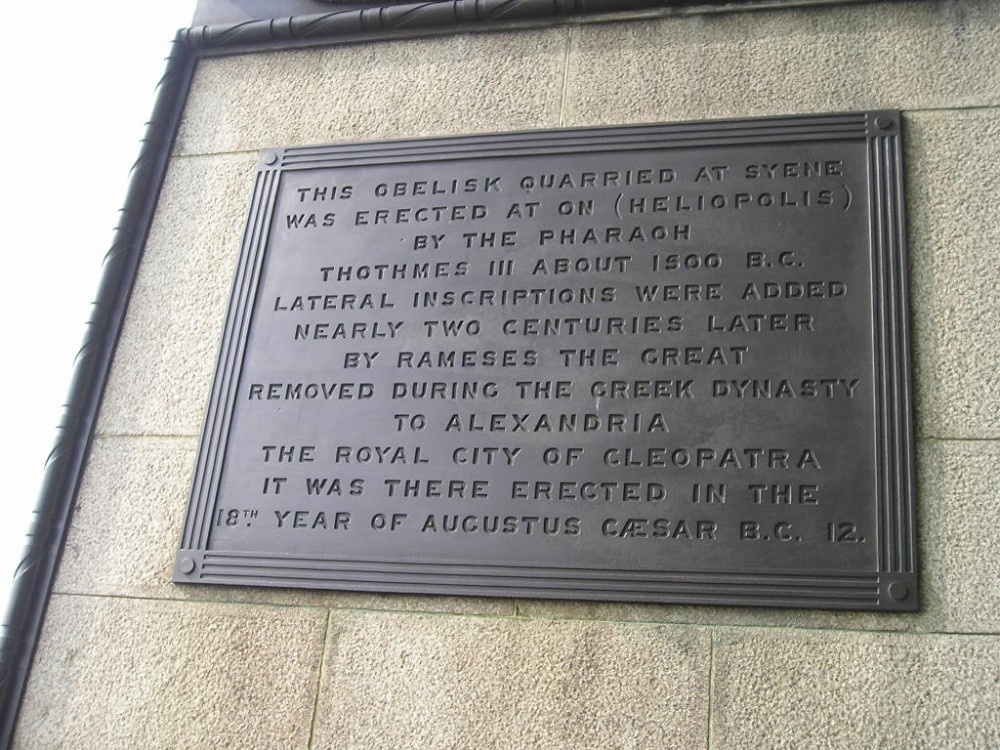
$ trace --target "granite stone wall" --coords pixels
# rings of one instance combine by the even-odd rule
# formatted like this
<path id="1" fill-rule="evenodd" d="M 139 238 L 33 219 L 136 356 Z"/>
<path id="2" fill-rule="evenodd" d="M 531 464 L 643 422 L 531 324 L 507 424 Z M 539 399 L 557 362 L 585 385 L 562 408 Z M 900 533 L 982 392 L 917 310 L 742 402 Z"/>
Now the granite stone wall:
<path id="1" fill-rule="evenodd" d="M 851 4 L 751 12 L 627 17 L 554 26 L 223 57 L 200 62 L 127 316 L 14 744 L 22 750 L 172 748 L 500 749 L 959 748 L 1000 748 L 1000 331 L 997 302 L 1000 223 L 1000 4 L 987 0 Z M 175 585 L 170 578 L 259 151 L 265 147 L 528 129 L 882 108 L 903 110 L 916 396 L 922 611 L 915 615 L 358 594 Z"/>

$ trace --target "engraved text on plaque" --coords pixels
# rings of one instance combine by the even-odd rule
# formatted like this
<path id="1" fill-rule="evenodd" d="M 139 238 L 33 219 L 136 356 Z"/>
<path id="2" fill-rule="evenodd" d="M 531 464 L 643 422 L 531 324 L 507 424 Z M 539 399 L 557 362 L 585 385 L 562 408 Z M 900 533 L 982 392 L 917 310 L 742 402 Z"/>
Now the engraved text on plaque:
<path id="1" fill-rule="evenodd" d="M 281 150 L 263 153 L 177 565 L 175 581 L 405 592 L 899 610 L 917 606 L 899 125 L 897 112 L 545 132 Z"/>

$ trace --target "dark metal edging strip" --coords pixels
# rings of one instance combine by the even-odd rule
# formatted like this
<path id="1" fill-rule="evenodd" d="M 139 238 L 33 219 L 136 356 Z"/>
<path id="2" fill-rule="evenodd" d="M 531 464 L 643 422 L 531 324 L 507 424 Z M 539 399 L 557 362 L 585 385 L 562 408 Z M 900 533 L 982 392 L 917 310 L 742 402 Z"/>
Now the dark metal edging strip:
<path id="1" fill-rule="evenodd" d="M 21 563 L 16 572 L 0 638 L 0 750 L 11 748 L 18 715 L 87 460 L 105 387 L 197 61 L 205 57 L 351 41 L 388 39 L 453 31 L 487 30 L 498 25 L 521 22 L 554 23 L 571 16 L 678 6 L 677 0 L 433 0 L 281 19 L 255 21 L 229 26 L 206 26 L 179 30 L 173 45 L 137 161 L 133 170 L 114 241 L 104 260 L 104 270 L 82 347 L 77 357 L 62 424 L 46 466 L 43 485 Z"/>
<path id="2" fill-rule="evenodd" d="M 0 640 L 0 748 L 7 750 L 12 742 L 17 717 L 87 459 L 105 387 L 180 118 L 181 107 L 189 88 L 195 59 L 175 41 L 138 157 L 133 167 L 125 201 L 111 248 L 105 256 L 103 273 L 81 349 L 76 358 L 68 400 L 54 446 L 46 463 L 43 485 L 23 556 L 14 576 L 12 590 Z"/>

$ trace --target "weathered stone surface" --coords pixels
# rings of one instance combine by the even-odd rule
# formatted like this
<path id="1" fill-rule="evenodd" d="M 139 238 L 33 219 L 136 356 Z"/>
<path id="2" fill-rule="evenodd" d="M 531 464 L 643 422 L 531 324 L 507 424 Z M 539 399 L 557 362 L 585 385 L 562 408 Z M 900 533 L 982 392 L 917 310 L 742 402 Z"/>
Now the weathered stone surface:
<path id="1" fill-rule="evenodd" d="M 174 599 L 184 599 L 320 607 L 504 615 L 513 614 L 512 600 L 478 598 L 414 596 L 219 586 L 179 585 L 170 581 L 188 501 L 198 442 L 196 438 L 143 438 L 109 437 L 96 439 L 78 500 L 55 588 L 59 593 Z"/>
<path id="2" fill-rule="evenodd" d="M 256 159 L 253 155 L 173 160 L 166 180 L 131 301 L 99 419 L 98 432 L 108 434 L 199 435 L 207 402 L 243 231 L 252 194 Z"/>
<path id="3" fill-rule="evenodd" d="M 332 619 L 314 743 L 316 749 L 476 748 L 480 750 L 527 748 L 562 750 L 592 748 L 705 748 L 710 643 L 707 631 L 657 626 L 503 620 L 457 617 L 334 613 Z"/>
<path id="4" fill-rule="evenodd" d="M 995 199 L 998 179 L 983 166 L 1000 163 L 1000 109 L 958 112 L 920 112 L 906 117 L 907 206 L 911 263 L 912 310 L 918 432 L 923 435 L 944 438 L 1000 438 L 1000 370 L 997 366 L 1000 337 L 997 297 L 998 269 L 1000 265 L 1000 203 Z"/>
<path id="5" fill-rule="evenodd" d="M 56 592 L 98 595 L 121 595 L 165 598 L 179 595 L 169 580 L 180 536 L 197 446 L 196 438 L 101 438 L 94 442 L 89 463 L 77 501 L 55 588 Z"/>
<path id="6" fill-rule="evenodd" d="M 567 32 L 561 29 L 494 34 L 459 35 L 248 56 L 239 56 L 203 62 L 199 67 L 176 148 L 185 154 L 251 150 L 267 147 L 549 127 L 558 125 Z"/>
<path id="7" fill-rule="evenodd" d="M 716 639 L 713 684 L 711 750 L 828 748 L 833 749 L 881 748 L 989 750 L 1000 746 L 1000 637 L 750 631 L 721 632 Z"/>
<path id="8" fill-rule="evenodd" d="M 588 125 L 890 108 L 909 109 L 994 105 L 1000 102 L 1000 6 L 990 0 L 971 1 L 843 4 L 820 8 L 749 13 L 710 14 L 611 24 L 582 25 L 572 31 L 565 112 L 565 125 Z"/>
<path id="9" fill-rule="evenodd" d="M 921 563 L 925 572 L 922 589 L 927 618 L 936 629 L 948 632 L 997 633 L 1000 622 L 1000 541 L 1000 474 L 996 471 L 1000 460 L 1000 441 L 926 441 L 919 452 L 918 471 L 918 522 L 921 528 L 920 541 Z"/>
<path id="10" fill-rule="evenodd" d="M 52 601 L 29 684 L 14 746 L 20 750 L 71 748 L 75 750 L 157 750 L 234 748 L 263 750 L 307 748 L 328 616 L 324 610 L 149 602 L 91 597 L 55 596 Z"/>
<path id="11" fill-rule="evenodd" d="M 333 591 L 197 585 L 191 586 L 176 585 L 172 594 L 193 600 L 285 605 L 342 609 L 394 612 L 435 613 L 505 617 L 512 615 L 515 610 L 512 600 L 474 597 L 444 596 L 430 596 Z"/>
<path id="12" fill-rule="evenodd" d="M 518 613 L 530 617 L 647 621 L 709 625 L 750 625 L 776 627 L 995 633 L 1000 622 L 1000 560 L 994 550 L 1000 549 L 1000 479 L 995 469 L 1000 458 L 1000 441 L 921 441 L 918 452 L 918 544 L 921 557 L 921 612 L 914 614 L 901 614 L 746 608 L 705 607 L 518 600 Z"/>

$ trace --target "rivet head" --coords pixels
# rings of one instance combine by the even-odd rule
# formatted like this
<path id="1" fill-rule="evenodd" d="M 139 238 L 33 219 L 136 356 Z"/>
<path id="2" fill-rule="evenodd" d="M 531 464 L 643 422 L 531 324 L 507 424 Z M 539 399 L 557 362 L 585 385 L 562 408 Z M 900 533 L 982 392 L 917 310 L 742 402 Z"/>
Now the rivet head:
<path id="1" fill-rule="evenodd" d="M 905 583 L 899 581 L 891 583 L 888 590 L 889 595 L 896 601 L 903 601 L 909 594 L 909 588 Z"/>
<path id="2" fill-rule="evenodd" d="M 273 152 L 268 152 L 263 155 L 263 159 L 264 164 L 269 165 L 273 165 L 278 162 L 278 157 L 277 153 Z"/>
<path id="3" fill-rule="evenodd" d="M 878 115 L 875 119 L 875 126 L 882 130 L 886 130 L 890 129 L 893 125 L 893 119 L 885 115 Z"/>
<path id="4" fill-rule="evenodd" d="M 183 558 L 180 562 L 179 568 L 182 573 L 186 575 L 189 575 L 194 572 L 196 566 L 194 561 L 190 558 Z"/>

